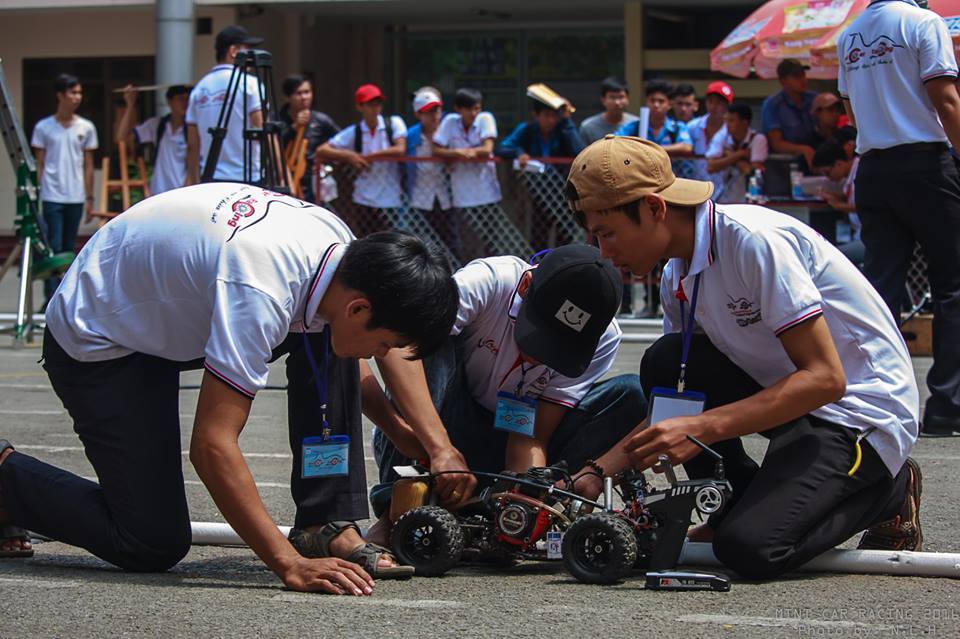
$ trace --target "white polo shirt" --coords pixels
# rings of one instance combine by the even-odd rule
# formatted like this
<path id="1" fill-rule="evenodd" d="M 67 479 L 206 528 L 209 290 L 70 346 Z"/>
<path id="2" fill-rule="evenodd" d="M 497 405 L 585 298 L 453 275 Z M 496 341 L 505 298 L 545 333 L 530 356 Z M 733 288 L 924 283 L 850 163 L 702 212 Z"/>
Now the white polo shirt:
<path id="1" fill-rule="evenodd" d="M 341 220 L 325 209 L 255 187 L 232 183 L 210 183 L 174 190 L 144 200 L 100 229 L 82 249 L 47 306 L 46 323 L 60 346 L 74 359 L 85 362 L 110 360 L 138 352 L 180 362 L 204 358 L 207 370 L 250 398 L 266 384 L 270 354 L 291 331 L 302 332 L 305 308 L 309 333 L 322 330 L 325 324 L 316 311 L 353 234 Z"/>
<path id="2" fill-rule="evenodd" d="M 724 126 L 712 139 L 706 154 L 707 159 L 723 157 L 727 152 L 745 149 L 750 149 L 749 163 L 764 163 L 768 158 L 769 154 L 768 141 L 765 135 L 749 128 L 746 136 L 740 144 L 736 143 L 731 135 Z M 721 203 L 742 203 L 746 201 L 746 184 L 747 176 L 743 174 L 737 166 L 733 165 L 710 176 L 721 176 L 721 188 L 714 193 L 714 200 Z"/>
<path id="3" fill-rule="evenodd" d="M 84 153 L 98 148 L 97 131 L 92 122 L 82 117 L 75 115 L 70 125 L 64 128 L 52 115 L 39 121 L 34 129 L 30 146 L 44 150 L 43 174 L 40 183 L 40 197 L 42 201 L 58 203 L 84 203 L 86 196 L 83 173 L 84 161 Z"/>
<path id="4" fill-rule="evenodd" d="M 451 169 L 451 179 L 454 207 L 472 207 L 496 203 L 502 199 L 495 163 L 491 162 L 453 162 Z M 486 139 L 497 139 L 498 133 L 495 117 L 490 113 L 485 111 L 478 114 L 469 128 L 465 130 L 460 114 L 452 114 L 443 120 L 434 135 L 433 142 L 449 149 L 474 148 L 481 146 Z"/>
<path id="5" fill-rule="evenodd" d="M 165 131 L 155 152 L 156 157 L 153 175 L 150 182 L 150 190 L 153 195 L 181 187 L 185 184 L 186 173 L 187 144 L 183 126 L 174 130 L 172 123 L 168 120 L 165 124 Z M 139 144 L 149 143 L 156 144 L 160 125 L 162 118 L 157 116 L 145 121 L 132 130 Z"/>
<path id="6" fill-rule="evenodd" d="M 396 161 L 372 161 L 367 169 L 357 174 L 354 184 L 353 201 L 358 204 L 375 208 L 396 208 L 402 205 L 401 193 L 400 166 Z M 376 131 L 371 131 L 365 122 L 360 122 L 361 136 L 361 155 L 367 155 L 390 148 L 391 144 L 387 135 L 384 117 L 380 115 Z M 328 141 L 331 147 L 338 149 L 355 150 L 356 124 L 345 127 Z M 399 140 L 405 140 L 407 135 L 406 125 L 399 116 L 391 116 L 392 135 L 394 144 Z"/>
<path id="7" fill-rule="evenodd" d="M 469 389 L 473 398 L 488 410 L 495 412 L 499 390 L 513 392 L 523 379 L 523 395 L 574 408 L 597 380 L 609 370 L 619 349 L 621 330 L 614 319 L 601 338 L 593 360 L 583 375 L 573 380 L 542 365 L 526 369 L 525 376 L 519 358 L 520 352 L 514 336 L 515 323 L 522 299 L 517 292 L 522 275 L 532 268 L 521 259 L 511 256 L 476 259 L 456 272 L 454 277 L 459 289 L 460 301 L 457 317 L 451 335 L 462 335 L 466 342 L 465 369 Z"/>
<path id="8" fill-rule="evenodd" d="M 701 275 L 695 323 L 714 345 L 762 386 L 767 388 L 797 370 L 777 336 L 805 320 L 822 315 L 828 325 L 848 382 L 844 398 L 810 412 L 819 418 L 863 432 L 875 428 L 867 438 L 894 476 L 900 469 L 918 436 L 919 395 L 907 347 L 886 305 L 862 274 L 839 251 L 808 226 L 788 216 L 760 206 L 744 205 L 718 206 L 709 201 L 697 208 L 693 263 L 674 258 L 666 265 L 661 281 L 665 333 L 680 332 L 680 305 L 676 295 L 682 274 L 683 292 L 692 295 L 696 273 Z"/>
<path id="9" fill-rule="evenodd" d="M 212 140 L 209 130 L 217 125 L 222 105 L 226 97 L 233 66 L 229 64 L 217 64 L 200 80 L 191 92 L 186 117 L 186 123 L 197 125 L 200 141 L 200 170 L 202 174 Z M 227 181 L 240 181 L 244 180 L 243 161 L 243 127 L 248 115 L 260 111 L 259 84 L 256 78 L 248 75 L 246 82 L 247 99 L 245 111 L 242 91 L 238 92 L 227 122 L 227 130 L 213 179 Z M 260 171 L 259 143 L 253 142 L 252 175 L 256 178 Z"/>
<path id="10" fill-rule="evenodd" d="M 857 150 L 861 155 L 871 150 L 923 142 L 948 142 L 937 113 L 924 87 L 925 82 L 942 77 L 957 77 L 958 69 L 950 36 L 944 20 L 932 11 L 919 8 L 912 0 L 880 0 L 871 3 L 844 31 L 838 41 L 837 49 L 840 62 L 838 80 L 839 93 L 851 102 L 858 129 Z"/>

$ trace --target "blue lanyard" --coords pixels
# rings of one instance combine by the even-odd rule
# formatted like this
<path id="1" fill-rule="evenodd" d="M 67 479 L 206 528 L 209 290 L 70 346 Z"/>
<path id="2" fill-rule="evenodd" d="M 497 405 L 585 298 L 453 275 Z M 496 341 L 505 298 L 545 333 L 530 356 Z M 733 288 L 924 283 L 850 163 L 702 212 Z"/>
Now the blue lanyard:
<path id="1" fill-rule="evenodd" d="M 306 330 L 306 323 L 304 323 L 303 341 L 308 361 L 311 367 L 319 398 L 321 411 L 322 433 L 323 438 L 326 439 L 330 436 L 331 431 L 328 424 L 327 417 L 328 383 L 328 373 L 327 366 L 329 355 L 329 326 L 325 326 L 322 334 L 323 340 L 323 370 L 322 375 L 311 348 Z"/>
<path id="2" fill-rule="evenodd" d="M 688 358 L 692 342 L 692 338 L 694 330 L 695 311 L 697 302 L 700 279 L 700 274 L 696 274 L 695 278 L 690 310 L 689 319 L 687 319 L 684 299 L 680 299 L 682 343 L 682 347 L 679 378 L 677 388 L 678 392 L 683 393 L 685 389 L 685 375 Z"/>

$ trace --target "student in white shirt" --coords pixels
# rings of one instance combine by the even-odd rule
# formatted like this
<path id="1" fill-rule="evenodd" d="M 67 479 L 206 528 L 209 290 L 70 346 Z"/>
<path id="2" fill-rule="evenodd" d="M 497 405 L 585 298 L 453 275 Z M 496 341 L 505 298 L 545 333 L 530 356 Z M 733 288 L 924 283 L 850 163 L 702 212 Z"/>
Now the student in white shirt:
<path id="1" fill-rule="evenodd" d="M 869 527 L 859 547 L 919 551 L 922 541 L 919 517 L 920 467 L 908 457 L 918 433 L 919 396 L 907 347 L 882 300 L 853 265 L 815 231 L 789 216 L 758 206 L 713 205 L 711 183 L 675 178 L 666 152 L 648 141 L 622 137 L 595 143 L 576 159 L 567 190 L 580 219 L 598 240 L 602 254 L 640 275 L 668 257 L 661 281 L 665 336 L 646 351 L 640 368 L 643 388 L 663 387 L 704 393 L 706 412 L 644 424 L 595 462 L 609 475 L 629 465 L 647 470 L 664 454 L 693 478 L 713 475 L 714 461 L 686 438 L 692 435 L 722 454 L 733 489 L 733 503 L 689 534 L 692 540 L 712 540 L 717 558 L 744 578 L 772 578 L 797 567 Z M 745 452 L 740 437 L 753 433 L 764 435 L 771 442 L 759 467 Z M 601 489 L 589 474 L 578 487 L 592 495 Z"/>
<path id="2" fill-rule="evenodd" d="M 263 42 L 263 38 L 252 36 L 241 26 L 231 25 L 226 27 L 217 35 L 215 43 L 216 65 L 197 84 L 191 92 L 186 116 L 188 148 L 187 155 L 187 184 L 197 184 L 205 170 L 212 141 L 209 130 L 217 126 L 222 106 L 227 94 L 237 54 Z M 226 124 L 227 131 L 212 179 L 216 181 L 245 181 L 243 130 L 245 126 L 254 129 L 264 126 L 259 84 L 255 77 L 247 75 L 246 86 L 239 88 Z M 252 164 L 248 168 L 252 181 L 259 181 L 260 157 L 259 145 L 253 142 Z"/>
<path id="3" fill-rule="evenodd" d="M 734 102 L 729 107 L 727 113 L 724 117 L 725 123 L 724 129 L 713 138 L 706 154 L 708 161 L 708 170 L 711 175 L 718 174 L 722 175 L 722 189 L 714 194 L 714 200 L 719 203 L 744 203 L 746 199 L 746 185 L 749 175 L 756 169 L 761 169 L 769 156 L 767 138 L 750 127 L 752 116 L 752 110 L 746 103 Z"/>
<path id="4" fill-rule="evenodd" d="M 98 484 L 29 457 L 0 440 L 0 512 L 4 521 L 83 548 L 120 567 L 132 571 L 164 571 L 177 563 L 190 548 L 191 532 L 182 472 L 178 379 L 181 370 L 204 368 L 190 444 L 190 460 L 226 519 L 288 588 L 358 595 L 371 593 L 372 577 L 410 576 L 410 567 L 397 567 L 390 551 L 363 542 L 353 522 L 368 518 L 360 406 L 375 420 L 384 397 L 363 358 L 425 356 L 441 344 L 456 316 L 457 290 L 443 259 L 414 236 L 390 232 L 355 240 L 346 225 L 330 212 L 288 196 L 237 183 L 211 183 L 174 190 L 144 200 L 99 230 L 80 253 L 48 307 L 42 359 L 54 389 L 70 415 L 99 480 Z M 267 384 L 269 362 L 287 353 L 288 429 L 294 459 L 291 489 L 298 509 L 289 543 L 264 509 L 238 443 L 256 393 Z M 386 421 L 380 426 L 403 443 Z"/>
<path id="5" fill-rule="evenodd" d="M 376 85 L 366 83 L 355 91 L 355 105 L 362 119 L 352 126 L 347 126 L 318 149 L 317 153 L 326 159 L 350 164 L 356 172 L 352 198 L 358 209 L 349 221 L 360 235 L 391 227 L 387 217 L 389 210 L 402 207 L 401 170 L 397 161 L 376 161 L 388 158 L 398 158 L 406 153 L 407 127 L 400 116 L 390 116 L 388 123 L 382 114 L 384 95 Z"/>
<path id="6" fill-rule="evenodd" d="M 39 121 L 34 129 L 31 141 L 37 164 L 43 216 L 40 221 L 44 228 L 50 248 L 55 252 L 75 250 L 76 237 L 82 215 L 89 223 L 93 209 L 93 153 L 98 147 L 97 131 L 92 122 L 76 114 L 82 100 L 82 87 L 77 77 L 62 73 L 54 83 L 58 106 L 55 114 Z M 60 282 L 60 277 L 51 277 L 44 281 L 45 306 Z"/>
<path id="7" fill-rule="evenodd" d="M 911 0 L 892 0 L 872 3 L 842 32 L 837 48 L 839 59 L 838 88 L 851 122 L 857 129 L 857 151 L 861 159 L 857 177 L 857 204 L 865 250 L 864 273 L 886 302 L 894 318 L 899 322 L 905 299 L 905 281 L 917 243 L 926 257 L 933 300 L 933 333 L 940 336 L 934 343 L 934 361 L 926 380 L 931 394 L 925 404 L 921 436 L 960 436 L 960 338 L 960 220 L 960 174 L 948 147 L 960 148 L 960 93 L 957 88 L 958 68 L 950 32 L 943 18 Z"/>
<path id="8" fill-rule="evenodd" d="M 150 181 L 150 191 L 153 195 L 184 186 L 186 181 L 187 163 L 187 138 L 185 118 L 191 87 L 184 85 L 174 85 L 167 88 L 165 95 L 170 112 L 166 115 L 152 117 L 134 126 L 133 122 L 138 93 L 131 84 L 124 89 L 124 100 L 126 108 L 117 127 L 116 144 L 127 144 L 132 151 L 135 144 L 153 144 L 155 148 L 153 174 Z"/>
<path id="9" fill-rule="evenodd" d="M 614 362 L 622 333 L 613 317 L 620 304 L 620 273 L 592 247 L 577 243 L 549 251 L 536 268 L 516 257 L 504 256 L 475 260 L 454 274 L 460 293 L 460 307 L 447 345 L 422 363 L 404 362 L 404 370 L 385 373 L 382 378 L 398 409 L 393 419 L 409 424 L 421 442 L 433 472 L 448 470 L 497 472 L 505 468 L 522 474 L 527 468 L 566 461 L 572 468 L 579 468 L 635 427 L 646 407 L 636 374 L 601 380 Z M 373 440 L 382 483 L 372 491 L 371 499 L 376 515 L 387 509 L 396 475 L 392 467 L 411 463 L 408 455 L 398 451 L 387 432 L 378 432 Z M 445 476 L 438 489 L 443 502 L 454 506 L 471 497 L 476 484 L 471 474 Z M 531 421 L 524 432 L 508 432 L 495 416 L 504 401 L 526 401 Z M 388 532 L 388 522 L 371 529 L 374 540 Z"/>
<path id="10" fill-rule="evenodd" d="M 457 91 L 454 97 L 454 114 L 444 119 L 433 138 L 436 147 L 435 152 L 437 156 L 454 160 L 475 160 L 490 159 L 490 162 L 455 162 L 451 168 L 451 180 L 454 206 L 461 208 L 475 207 L 498 203 L 502 198 L 493 157 L 494 145 L 498 132 L 495 118 L 490 112 L 482 110 L 482 94 L 475 89 L 463 88 Z"/>

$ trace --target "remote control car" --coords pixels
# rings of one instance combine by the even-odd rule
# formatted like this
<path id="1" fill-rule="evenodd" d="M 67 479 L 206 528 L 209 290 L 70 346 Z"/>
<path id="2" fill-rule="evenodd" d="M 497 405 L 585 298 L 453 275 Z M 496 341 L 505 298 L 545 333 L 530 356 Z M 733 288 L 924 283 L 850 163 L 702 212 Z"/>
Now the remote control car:
<path id="1" fill-rule="evenodd" d="M 708 516 L 721 510 L 732 495 L 731 486 L 724 476 L 722 456 L 692 437 L 687 437 L 716 460 L 714 477 L 709 479 L 678 481 L 665 457 L 661 457 L 660 468 L 667 476 L 670 486 L 664 489 L 651 487 L 642 472 L 628 470 L 618 476 L 619 494 L 625 506 L 620 510 L 608 509 L 581 517 L 568 526 L 564 535 L 562 550 L 565 566 L 572 575 L 582 582 L 604 584 L 620 581 L 636 567 L 657 571 L 672 569 L 677 565 L 693 512 Z M 604 478 L 605 504 L 612 504 L 613 478 Z"/>
<path id="2" fill-rule="evenodd" d="M 616 583 L 636 567 L 660 571 L 676 567 L 694 510 L 705 516 L 721 510 L 732 493 L 719 455 L 693 438 L 689 438 L 718 460 L 714 479 L 678 481 L 669 464 L 662 468 L 672 485 L 663 491 L 650 486 L 642 472 L 627 471 L 618 475 L 618 492 L 625 506 L 620 510 L 613 510 L 614 478 L 604 477 L 604 498 L 602 504 L 575 494 L 574 481 L 564 465 L 532 468 L 524 474 L 473 472 L 479 478 L 493 479 L 493 485 L 482 490 L 479 495 L 452 512 L 435 504 L 431 490 L 434 476 L 427 474 L 398 481 L 395 489 L 392 504 L 405 503 L 397 512 L 391 536 L 394 553 L 401 562 L 415 567 L 417 576 L 441 576 L 468 554 L 480 560 L 494 561 L 563 559 L 568 571 L 583 583 Z M 409 495 L 416 495 L 410 504 Z"/>
<path id="3" fill-rule="evenodd" d="M 559 534 L 566 530 L 584 505 L 601 506 L 572 493 L 573 481 L 562 463 L 553 467 L 534 467 L 522 475 L 511 473 L 472 473 L 481 478 L 493 479 L 493 485 L 481 490 L 480 494 L 453 512 L 433 504 L 413 508 L 400 515 L 393 527 L 391 539 L 395 554 L 402 563 L 414 566 L 418 576 L 439 576 L 448 571 L 467 553 L 480 560 L 508 562 L 515 559 L 545 560 L 549 558 L 559 558 Z M 429 504 L 433 477 L 425 476 L 412 481 L 429 484 L 427 490 L 420 493 Z M 549 537 L 556 536 L 552 553 L 547 542 Z M 396 487 L 393 501 L 399 500 Z"/>

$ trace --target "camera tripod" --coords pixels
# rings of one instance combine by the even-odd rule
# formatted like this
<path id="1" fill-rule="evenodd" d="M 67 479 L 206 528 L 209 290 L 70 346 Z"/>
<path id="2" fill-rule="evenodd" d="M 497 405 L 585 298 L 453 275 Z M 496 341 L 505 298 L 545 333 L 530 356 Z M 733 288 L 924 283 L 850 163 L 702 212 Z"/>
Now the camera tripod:
<path id="1" fill-rule="evenodd" d="M 73 252 L 54 253 L 50 247 L 39 221 L 39 205 L 36 164 L 8 89 L 0 60 L 0 132 L 16 174 L 16 215 L 14 223 L 17 243 L 0 269 L 0 282 L 18 259 L 20 281 L 18 307 L 14 326 L 4 332 L 13 332 L 13 347 L 23 346 L 25 342 L 32 342 L 35 327 L 32 282 L 65 272 L 75 257 Z"/>
<path id="2" fill-rule="evenodd" d="M 209 129 L 212 139 L 201 177 L 202 182 L 214 182 L 214 176 L 238 95 L 242 96 L 243 114 L 243 182 L 286 194 L 291 192 L 291 179 L 284 162 L 280 137 L 281 124 L 277 117 L 274 86 L 272 76 L 272 54 L 263 50 L 244 50 L 237 53 L 216 126 Z M 261 106 L 264 115 L 262 128 L 249 127 L 248 114 L 249 99 L 248 82 L 250 77 L 255 78 Z"/>

